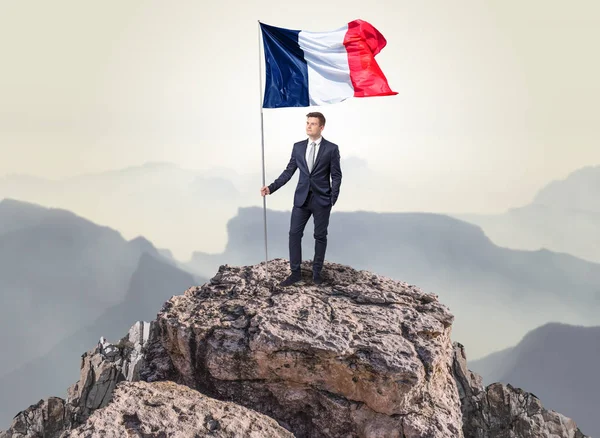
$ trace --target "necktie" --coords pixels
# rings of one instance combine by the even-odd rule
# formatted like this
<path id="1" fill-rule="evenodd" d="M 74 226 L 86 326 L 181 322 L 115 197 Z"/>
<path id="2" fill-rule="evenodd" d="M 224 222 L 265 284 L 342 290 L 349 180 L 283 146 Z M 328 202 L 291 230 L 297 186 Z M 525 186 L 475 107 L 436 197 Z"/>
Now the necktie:
<path id="1" fill-rule="evenodd" d="M 316 144 L 315 142 L 311 142 L 311 148 L 309 152 L 309 161 L 308 159 L 309 167 L 309 172 L 312 172 L 312 170 L 314 166 L 315 152 L 315 148 Z"/>

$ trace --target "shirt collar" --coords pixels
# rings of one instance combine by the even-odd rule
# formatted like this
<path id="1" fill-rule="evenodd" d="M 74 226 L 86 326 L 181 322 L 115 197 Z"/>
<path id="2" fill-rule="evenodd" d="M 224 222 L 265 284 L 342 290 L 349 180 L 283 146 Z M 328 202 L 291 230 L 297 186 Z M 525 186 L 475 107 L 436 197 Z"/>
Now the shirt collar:
<path id="1" fill-rule="evenodd" d="M 317 147 L 318 146 L 319 146 L 322 140 L 322 136 L 320 137 L 315 141 Z M 312 141 L 309 137 L 308 140 L 308 145 L 310 145 Z"/>

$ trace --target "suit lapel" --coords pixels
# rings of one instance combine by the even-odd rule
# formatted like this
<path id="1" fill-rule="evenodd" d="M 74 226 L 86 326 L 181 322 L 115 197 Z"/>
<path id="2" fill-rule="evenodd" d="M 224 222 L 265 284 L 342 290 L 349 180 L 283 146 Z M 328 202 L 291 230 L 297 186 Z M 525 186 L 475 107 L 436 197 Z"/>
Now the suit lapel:
<path id="1" fill-rule="evenodd" d="M 317 167 L 320 157 L 323 155 L 324 151 L 324 150 L 327 146 L 327 141 L 323 138 L 322 137 L 321 141 L 317 155 L 315 159 L 315 163 L 313 169 L 312 168 L 313 173 L 314 171 Z"/>
<path id="2" fill-rule="evenodd" d="M 302 149 L 302 156 L 301 158 L 307 172 L 308 174 L 308 167 L 306 159 L 306 155 L 308 143 L 308 139 L 307 139 Z"/>

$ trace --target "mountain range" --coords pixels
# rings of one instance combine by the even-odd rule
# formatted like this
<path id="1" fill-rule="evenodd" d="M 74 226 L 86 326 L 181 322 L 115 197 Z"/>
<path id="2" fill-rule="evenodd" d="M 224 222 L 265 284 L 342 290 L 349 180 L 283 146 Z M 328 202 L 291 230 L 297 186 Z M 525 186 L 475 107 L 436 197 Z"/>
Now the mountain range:
<path id="1" fill-rule="evenodd" d="M 168 248 L 177 260 L 188 261 L 193 252 L 199 250 L 211 253 L 222 252 L 227 242 L 226 222 L 236 214 L 238 208 L 263 205 L 259 191 L 263 176 L 258 172 L 241 173 L 229 168 L 212 168 L 200 170 L 187 169 L 171 162 L 149 162 L 142 165 L 96 173 L 89 173 L 57 180 L 20 175 L 0 176 L 0 198 L 11 198 L 38 204 L 70 210 L 93 222 L 117 229 L 128 239 L 142 235 L 159 247 Z M 410 197 L 414 196 L 414 191 L 408 184 L 400 184 L 388 175 L 377 173 L 370 169 L 365 160 L 352 156 L 341 158 L 344 177 L 343 190 L 348 196 L 340 196 L 337 207 L 350 210 L 356 207 L 366 211 L 394 211 Z M 288 183 L 267 200 L 269 208 L 279 210 L 289 209 L 299 173 L 296 173 Z M 377 181 L 381 186 L 395 187 L 394 191 L 374 191 L 364 181 Z M 270 181 L 278 177 L 287 162 L 280 169 L 270 165 L 265 177 Z"/>
<path id="2" fill-rule="evenodd" d="M 0 293 L 3 305 L 0 309 L 0 318 L 3 322 L 3 328 L 0 332 L 0 345 L 3 351 L 0 369 L 0 423 L 7 423 L 14 410 L 15 397 L 23 401 L 44 397 L 63 390 L 78 374 L 78 355 L 102 336 L 118 336 L 129 326 L 131 320 L 151 320 L 161 304 L 172 295 L 173 288 L 184 290 L 193 285 L 205 283 L 206 279 L 186 272 L 178 267 L 176 262 L 162 254 L 147 240 L 141 237 L 126 242 L 116 230 L 99 226 L 68 211 L 48 208 L 8 199 L 0 201 Z"/>

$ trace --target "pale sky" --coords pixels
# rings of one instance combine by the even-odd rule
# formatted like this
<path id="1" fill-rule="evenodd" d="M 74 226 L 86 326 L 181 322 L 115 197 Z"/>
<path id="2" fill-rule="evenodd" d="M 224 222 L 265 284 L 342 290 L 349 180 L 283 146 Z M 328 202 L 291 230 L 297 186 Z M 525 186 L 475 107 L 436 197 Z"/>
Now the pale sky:
<path id="1" fill-rule="evenodd" d="M 278 173 L 287 165 L 293 142 L 304 139 L 304 115 L 310 110 L 322 110 L 328 121 L 323 136 L 339 145 L 342 158 L 364 158 L 375 173 L 397 179 L 398 187 L 411 187 L 411 196 L 393 208 L 399 211 L 471 212 L 494 213 L 529 203 L 536 191 L 553 179 L 561 179 L 580 167 L 600 164 L 600 56 L 600 2 L 593 0 L 573 2 L 540 0 L 522 1 L 369 1 L 342 0 L 291 2 L 275 0 L 165 2 L 161 0 L 83 2 L 79 0 L 28 1 L 0 0 L 0 177 L 14 173 L 56 178 L 139 165 L 149 161 L 169 161 L 194 170 L 225 166 L 240 172 L 261 172 L 258 20 L 277 26 L 312 31 L 334 30 L 357 18 L 371 22 L 386 38 L 389 44 L 376 58 L 397 96 L 351 100 L 322 107 L 264 110 L 267 172 Z M 395 190 L 374 178 L 363 183 L 374 190 Z M 256 181 L 257 205 L 263 205 L 258 193 L 262 181 Z"/>

